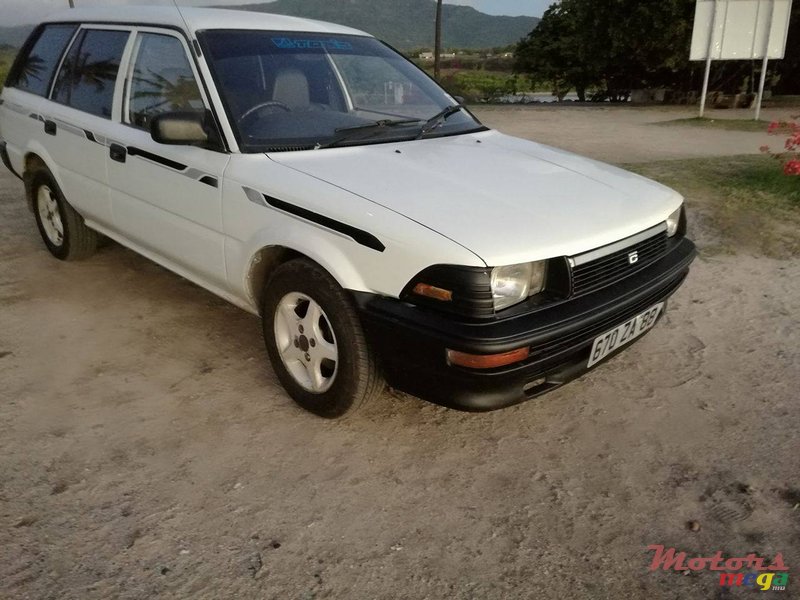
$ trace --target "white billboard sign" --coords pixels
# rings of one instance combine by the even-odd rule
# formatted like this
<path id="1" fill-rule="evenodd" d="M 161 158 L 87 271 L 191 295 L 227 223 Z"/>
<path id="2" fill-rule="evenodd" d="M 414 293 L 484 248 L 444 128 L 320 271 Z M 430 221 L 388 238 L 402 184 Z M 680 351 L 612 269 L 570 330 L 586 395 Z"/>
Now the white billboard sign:
<path id="1" fill-rule="evenodd" d="M 792 0 L 697 0 L 696 11 L 690 56 L 691 60 L 728 60 L 783 59 L 785 51 Z"/>

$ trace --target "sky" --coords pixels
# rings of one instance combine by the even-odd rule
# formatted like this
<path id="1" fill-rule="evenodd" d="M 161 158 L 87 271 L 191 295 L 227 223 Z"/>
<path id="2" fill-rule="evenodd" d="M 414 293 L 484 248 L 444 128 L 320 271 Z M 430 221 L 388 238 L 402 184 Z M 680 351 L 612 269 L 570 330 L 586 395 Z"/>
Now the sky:
<path id="1" fill-rule="evenodd" d="M 445 0 L 447 3 L 465 5 L 471 6 L 482 12 L 495 15 L 503 15 L 518 16 L 522 15 L 533 16 L 541 16 L 546 9 L 555 1 L 553 0 Z"/>
<path id="2" fill-rule="evenodd" d="M 0 26 L 10 26 L 37 22 L 53 11 L 68 6 L 68 0 L 0 0 Z M 468 5 L 489 14 L 518 16 L 519 15 L 540 16 L 554 0 L 445 0 L 446 3 Z M 167 4 L 171 0 L 75 0 L 76 6 L 119 4 Z M 178 0 L 179 5 L 207 5 L 242 4 L 254 1 L 265 1 L 263 0 Z"/>

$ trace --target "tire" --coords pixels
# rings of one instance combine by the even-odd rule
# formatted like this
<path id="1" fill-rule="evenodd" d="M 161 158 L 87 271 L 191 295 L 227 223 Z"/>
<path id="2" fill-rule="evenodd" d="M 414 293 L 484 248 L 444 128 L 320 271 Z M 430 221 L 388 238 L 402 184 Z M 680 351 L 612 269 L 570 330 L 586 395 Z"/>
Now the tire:
<path id="1" fill-rule="evenodd" d="M 360 322 L 352 301 L 334 279 L 322 268 L 307 259 L 295 259 L 278 267 L 266 283 L 262 307 L 262 324 L 264 337 L 271 364 L 282 385 L 298 405 L 317 415 L 331 420 L 354 412 L 384 389 L 375 358 L 367 345 Z"/>
<path id="2" fill-rule="evenodd" d="M 98 234 L 86 226 L 82 217 L 69 205 L 51 173 L 45 168 L 39 168 L 30 174 L 30 184 L 31 204 L 40 234 L 46 246 L 52 255 L 61 260 L 72 261 L 86 259 L 95 252 L 98 242 Z"/>

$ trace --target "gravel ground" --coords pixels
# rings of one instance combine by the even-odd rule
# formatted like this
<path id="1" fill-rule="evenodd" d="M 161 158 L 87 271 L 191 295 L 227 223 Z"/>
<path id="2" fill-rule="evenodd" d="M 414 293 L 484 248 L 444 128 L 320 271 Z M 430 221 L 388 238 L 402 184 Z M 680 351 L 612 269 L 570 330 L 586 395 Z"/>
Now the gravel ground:
<path id="1" fill-rule="evenodd" d="M 715 573 L 648 572 L 651 543 L 677 548 L 695 556 L 783 555 L 791 576 L 783 598 L 800 597 L 800 471 L 798 465 L 800 264 L 751 255 L 701 256 L 658 327 L 632 348 L 573 383 L 535 401 L 484 416 L 459 413 L 389 392 L 350 420 L 329 423 L 301 412 L 284 394 L 267 363 L 256 319 L 113 243 L 85 263 L 65 264 L 48 257 L 23 201 L 21 183 L 3 171 L 0 184 L 0 599 L 266 598 L 665 599 L 750 597 L 749 590 L 721 591 Z M 479 116 L 504 130 L 619 162 L 735 152 L 760 144 L 759 134 L 648 126 L 650 121 L 691 115 L 676 111 L 487 108 Z M 692 225 L 701 249 L 714 234 Z"/>

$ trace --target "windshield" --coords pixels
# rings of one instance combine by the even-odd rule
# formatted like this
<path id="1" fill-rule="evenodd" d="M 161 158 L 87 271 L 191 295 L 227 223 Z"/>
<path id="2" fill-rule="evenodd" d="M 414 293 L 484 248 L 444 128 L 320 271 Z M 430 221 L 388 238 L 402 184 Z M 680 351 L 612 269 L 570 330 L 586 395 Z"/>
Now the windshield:
<path id="1" fill-rule="evenodd" d="M 281 151 L 363 144 L 463 133 L 484 128 L 465 110 L 444 111 L 455 103 L 450 96 L 412 63 L 377 40 L 362 36 L 239 30 L 208 30 L 199 36 L 242 151 L 247 152 Z"/>

